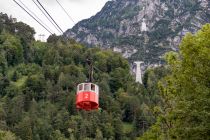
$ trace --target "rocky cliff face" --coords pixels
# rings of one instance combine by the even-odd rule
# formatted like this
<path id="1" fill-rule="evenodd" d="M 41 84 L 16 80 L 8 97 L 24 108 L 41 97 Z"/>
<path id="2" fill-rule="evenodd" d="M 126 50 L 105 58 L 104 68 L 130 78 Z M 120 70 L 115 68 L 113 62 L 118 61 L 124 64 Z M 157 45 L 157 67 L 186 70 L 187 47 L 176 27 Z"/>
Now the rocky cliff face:
<path id="1" fill-rule="evenodd" d="M 114 48 L 120 52 L 124 53 L 125 57 L 131 57 L 129 59 L 142 60 L 148 63 L 158 63 L 162 55 L 166 52 L 170 50 L 177 50 L 177 47 L 180 42 L 182 38 L 188 31 L 193 33 L 200 29 L 203 24 L 210 22 L 210 2 L 207 0 L 111 0 L 113 1 L 108 1 L 101 11 L 94 16 L 88 19 L 82 21 L 75 25 L 73 28 L 66 31 L 66 36 L 73 38 L 78 41 L 87 45 L 93 46 L 100 46 L 106 48 Z M 147 28 L 147 32 L 142 32 L 141 28 L 142 24 L 146 23 Z"/>

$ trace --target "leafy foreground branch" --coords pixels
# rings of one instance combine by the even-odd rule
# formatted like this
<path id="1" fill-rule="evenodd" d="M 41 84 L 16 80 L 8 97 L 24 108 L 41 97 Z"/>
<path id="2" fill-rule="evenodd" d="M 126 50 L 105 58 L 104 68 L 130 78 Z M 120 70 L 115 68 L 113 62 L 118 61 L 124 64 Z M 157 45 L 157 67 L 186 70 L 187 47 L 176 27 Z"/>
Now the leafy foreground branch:
<path id="1" fill-rule="evenodd" d="M 210 139 L 210 98 L 210 33 L 210 24 L 207 24 L 199 31 L 194 35 L 188 33 L 180 45 L 180 53 L 169 53 L 165 56 L 168 62 L 168 66 L 171 70 L 171 74 L 159 82 L 159 87 L 163 103 L 164 103 L 162 108 L 157 111 L 159 111 L 159 115 L 156 123 L 151 127 L 149 131 L 145 133 L 141 140 L 168 140 L 172 139 L 183 140 L 206 140 Z"/>

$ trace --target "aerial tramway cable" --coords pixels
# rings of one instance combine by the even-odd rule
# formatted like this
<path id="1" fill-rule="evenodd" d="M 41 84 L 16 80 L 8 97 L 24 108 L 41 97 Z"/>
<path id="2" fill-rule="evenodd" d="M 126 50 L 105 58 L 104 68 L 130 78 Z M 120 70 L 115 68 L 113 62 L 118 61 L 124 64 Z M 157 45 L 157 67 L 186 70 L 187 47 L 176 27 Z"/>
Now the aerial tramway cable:
<path id="1" fill-rule="evenodd" d="M 20 0 L 18 1 L 31 13 L 34 17 L 40 21 L 40 23 L 42 23 L 46 28 L 47 26 L 48 30 L 52 32 L 52 31 L 40 18 L 32 11 Z"/>
<path id="2" fill-rule="evenodd" d="M 60 27 L 55 21 L 52 17 L 44 7 L 40 2 L 41 1 L 37 0 L 38 3 L 47 14 L 55 24 L 63 34 L 64 32 L 63 31 Z"/>
<path id="3" fill-rule="evenodd" d="M 56 0 L 56 1 L 62 9 L 73 23 L 75 24 L 74 20 L 73 19 L 68 13 L 63 6 L 62 6 L 58 0 Z"/>
<path id="4" fill-rule="evenodd" d="M 52 21 L 48 16 L 43 10 L 44 9 L 40 8 L 40 6 L 34 1 L 36 0 L 32 0 L 33 2 L 42 13 L 48 20 L 55 28 L 57 31 L 61 33 L 61 31 L 59 29 Z"/>
<path id="5" fill-rule="evenodd" d="M 12 0 L 21 8 L 31 17 L 38 23 L 47 31 L 51 34 L 54 34 L 46 28 L 42 23 L 39 22 L 41 21 L 39 21 L 31 14 L 22 6 L 15 0 Z"/>

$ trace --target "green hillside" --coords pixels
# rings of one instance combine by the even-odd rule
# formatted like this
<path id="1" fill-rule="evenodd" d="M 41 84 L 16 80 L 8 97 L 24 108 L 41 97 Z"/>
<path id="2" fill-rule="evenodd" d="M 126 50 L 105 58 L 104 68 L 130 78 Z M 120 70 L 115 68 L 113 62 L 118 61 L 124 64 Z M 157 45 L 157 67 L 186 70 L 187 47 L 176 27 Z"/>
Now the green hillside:
<path id="1" fill-rule="evenodd" d="M 146 130 L 155 120 L 150 111 L 148 105 L 151 101 L 150 97 L 145 88 L 141 85 L 134 82 L 133 78 L 130 74 L 130 70 L 128 62 L 118 54 L 108 51 L 101 50 L 97 48 L 87 48 L 79 44 L 72 40 L 67 40 L 60 36 L 60 37 L 53 35 L 49 37 L 47 43 L 40 42 L 34 40 L 33 36 L 35 32 L 31 27 L 21 22 L 14 23 L 5 14 L 1 14 L 0 35 L 0 131 L 1 129 L 0 138 L 10 134 L 11 131 L 17 138 L 24 140 L 35 139 L 33 140 L 68 139 L 78 139 L 82 140 L 87 139 L 126 139 L 134 138 L 142 134 L 142 129 Z M 75 95 L 77 83 L 86 82 L 88 75 L 88 66 L 86 63 L 86 58 L 92 58 L 96 69 L 94 75 L 95 83 L 99 85 L 100 89 L 100 109 L 95 111 L 88 112 L 76 110 L 75 103 Z M 146 122 L 146 125 L 141 125 L 141 122 Z"/>

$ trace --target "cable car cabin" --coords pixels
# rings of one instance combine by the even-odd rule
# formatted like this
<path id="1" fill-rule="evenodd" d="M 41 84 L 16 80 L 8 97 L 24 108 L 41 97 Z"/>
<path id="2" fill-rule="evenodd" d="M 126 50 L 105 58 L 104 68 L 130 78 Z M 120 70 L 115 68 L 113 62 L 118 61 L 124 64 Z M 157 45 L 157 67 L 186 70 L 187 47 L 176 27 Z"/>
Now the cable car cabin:
<path id="1" fill-rule="evenodd" d="M 92 83 L 82 83 L 77 86 L 76 104 L 77 109 L 81 109 L 89 111 L 90 110 L 98 109 L 99 107 L 99 87 L 96 85 Z"/>

